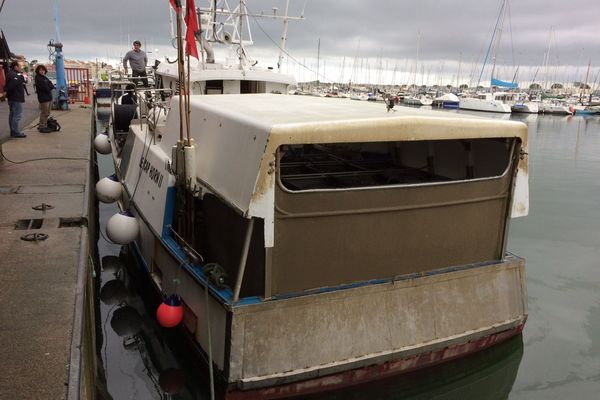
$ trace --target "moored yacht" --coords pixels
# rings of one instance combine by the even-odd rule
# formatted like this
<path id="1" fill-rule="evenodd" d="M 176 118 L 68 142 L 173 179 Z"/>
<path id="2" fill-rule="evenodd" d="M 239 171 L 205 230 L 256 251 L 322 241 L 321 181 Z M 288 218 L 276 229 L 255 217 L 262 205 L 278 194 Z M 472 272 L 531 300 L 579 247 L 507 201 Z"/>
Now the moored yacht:
<path id="1" fill-rule="evenodd" d="M 564 101 L 558 100 L 544 100 L 539 103 L 539 112 L 544 114 L 563 115 L 572 115 L 574 112 L 574 107 L 565 103 Z"/>
<path id="2" fill-rule="evenodd" d="M 432 105 L 433 101 L 429 95 L 423 94 L 417 94 L 413 95 L 403 96 L 402 102 L 403 104 L 421 106 L 427 106 Z"/>
<path id="3" fill-rule="evenodd" d="M 511 106 L 511 111 L 517 113 L 528 113 L 535 114 L 539 113 L 539 101 L 531 101 L 526 93 L 516 93 L 514 102 Z"/>
<path id="4" fill-rule="evenodd" d="M 472 96 L 461 97 L 460 100 L 459 108 L 468 110 L 479 111 L 503 113 L 511 113 L 511 105 L 507 102 L 512 102 L 512 94 L 504 92 L 496 92 L 492 93 L 486 92 L 488 93 L 478 93 Z"/>
<path id="5" fill-rule="evenodd" d="M 456 95 L 452 93 L 446 93 L 439 96 L 434 99 L 432 103 L 434 107 L 435 106 L 443 108 L 450 108 L 454 109 L 459 108 L 460 98 Z"/>

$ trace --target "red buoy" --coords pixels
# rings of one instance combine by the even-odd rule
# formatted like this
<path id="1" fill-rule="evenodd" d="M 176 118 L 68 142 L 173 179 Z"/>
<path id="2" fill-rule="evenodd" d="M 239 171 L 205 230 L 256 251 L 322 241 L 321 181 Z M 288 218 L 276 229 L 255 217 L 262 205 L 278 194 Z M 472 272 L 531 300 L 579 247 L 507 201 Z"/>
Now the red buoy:
<path id="1" fill-rule="evenodd" d="M 157 310 L 156 315 L 158 321 L 161 326 L 167 328 L 171 328 L 176 326 L 182 321 L 183 317 L 183 307 L 179 298 L 177 295 L 174 294 L 169 297 L 163 301 Z"/>

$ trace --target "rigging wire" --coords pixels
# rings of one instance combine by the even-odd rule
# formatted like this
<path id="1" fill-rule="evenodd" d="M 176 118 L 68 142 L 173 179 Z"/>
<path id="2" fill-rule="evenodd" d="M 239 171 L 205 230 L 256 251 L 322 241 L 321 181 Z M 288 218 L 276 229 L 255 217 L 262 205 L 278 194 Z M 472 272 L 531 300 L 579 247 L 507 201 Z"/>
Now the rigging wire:
<path id="1" fill-rule="evenodd" d="M 325 80 L 333 82 L 335 81 L 321 73 L 314 70 L 298 60 L 294 57 L 286 50 L 284 49 L 269 35 L 258 21 L 258 20 L 253 14 L 255 13 L 248 9 L 252 17 L 259 28 L 263 33 L 276 47 L 290 58 L 294 62 L 304 68 L 308 71 L 318 76 L 316 77 L 321 77 Z"/>
<path id="2" fill-rule="evenodd" d="M 486 54 L 477 84 L 478 87 L 480 83 L 484 72 L 485 66 L 494 42 L 494 39 L 498 30 L 499 23 L 503 13 L 504 5 L 504 1 L 506 0 L 503 0 L 492 35 Z"/>
<path id="3" fill-rule="evenodd" d="M 4 6 L 5 0 L 2 0 L 2 4 L 0 6 L 0 15 Z"/>

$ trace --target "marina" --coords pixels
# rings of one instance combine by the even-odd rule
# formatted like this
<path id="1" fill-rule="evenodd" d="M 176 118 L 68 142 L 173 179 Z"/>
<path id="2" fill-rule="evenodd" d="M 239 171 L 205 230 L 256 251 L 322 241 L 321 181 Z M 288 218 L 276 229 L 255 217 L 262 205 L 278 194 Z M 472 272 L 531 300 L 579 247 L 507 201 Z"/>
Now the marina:
<path id="1" fill-rule="evenodd" d="M 498 357 L 508 357 L 509 363 L 504 365 L 497 357 L 470 358 L 449 364 L 449 369 L 465 377 L 466 381 L 457 381 L 443 369 L 432 368 L 421 371 L 415 384 L 411 384 L 414 375 L 408 375 L 407 380 L 400 377 L 351 391 L 320 395 L 314 398 L 381 398 L 400 391 L 418 396 L 425 388 L 418 383 L 426 382 L 425 387 L 430 388 L 434 379 L 441 395 L 472 388 L 471 379 L 479 381 L 479 377 L 468 371 L 507 366 L 509 375 L 499 371 L 508 381 L 493 380 L 495 387 L 507 389 L 495 391 L 497 398 L 506 398 L 500 393 L 510 393 L 509 398 L 522 399 L 539 399 L 568 396 L 577 392 L 581 398 L 588 398 L 595 381 L 593 371 L 582 365 L 595 363 L 594 340 L 597 333 L 593 324 L 595 308 L 599 300 L 593 284 L 586 282 L 596 274 L 594 261 L 597 245 L 594 233 L 598 228 L 596 215 L 586 211 L 597 194 L 597 185 L 585 185 L 599 169 L 599 161 L 596 154 L 600 146 L 599 121 L 592 117 L 529 116 L 524 114 L 511 117 L 527 124 L 529 132 L 530 157 L 531 216 L 511 223 L 508 250 L 527 256 L 529 309 L 536 312 L 529 319 L 523 334 L 523 344 L 506 353 L 499 353 Z M 143 384 L 147 377 L 140 357 L 128 351 L 123 354 L 123 342 L 107 322 L 104 328 L 108 337 L 114 334 L 117 340 L 106 344 L 108 357 L 107 385 L 115 399 L 132 397 L 130 390 L 137 386 L 136 393 L 148 393 L 143 398 L 161 398 L 165 393 L 159 388 L 140 392 L 141 388 L 153 387 L 151 383 Z M 54 381 L 47 368 L 39 371 L 39 375 L 4 375 L 3 396 L 13 397 L 37 387 L 32 382 Z M 208 385 L 189 378 L 183 392 L 189 398 L 209 395 Z M 106 156 L 99 156 L 100 175 L 109 175 L 112 161 Z M 107 244 L 100 235 L 99 247 L 118 255 L 120 247 Z M 25 342 L 11 363 L 20 362 L 24 350 L 30 347 L 32 356 L 38 352 Z M 68 133 L 73 115 L 70 111 L 60 117 Z M 101 204 L 100 211 L 110 207 L 100 226 L 114 213 L 114 204 Z M 167 354 L 161 368 L 172 368 L 178 364 Z M 13 148 L 3 144 L 4 156 L 17 160 Z M 17 197 L 3 194 L 2 199 L 5 208 Z M 80 124 L 71 125 L 79 132 L 89 125 L 87 118 Z M 165 329 L 156 327 L 156 332 L 150 331 L 149 336 L 164 335 Z M 20 214 L 11 214 L 5 218 L 5 226 Z M 13 315 L 3 301 L 2 315 Z M 483 395 L 487 389 L 485 384 L 474 389 Z M 539 367 L 553 359 L 552 369 Z M 153 310 L 146 310 L 146 318 L 154 319 Z M 572 205 L 567 211 L 561 207 L 566 200 Z M 9 344 L 12 336 L 5 334 L 2 341 Z M 575 202 L 569 193 L 582 193 Z M 19 377 L 27 380 L 21 385 L 16 385 Z M 187 358 L 176 352 L 181 363 Z M 563 318 L 568 315 L 571 323 L 566 325 Z M 186 365 L 192 371 L 195 367 L 192 361 Z M 32 307 L 20 302 L 19 309 Z M 129 354 L 128 362 L 122 361 L 125 354 Z M 449 380 L 438 381 L 440 374 Z M 577 253 L 576 262 L 568 261 Z M 141 302 L 134 297 L 127 302 Z M 6 159 L 3 163 L 3 176 L 7 163 Z M 24 146 L 23 141 L 12 145 Z M 160 367 L 155 367 L 159 378 Z"/>
<path id="2" fill-rule="evenodd" d="M 461 61 L 451 85 L 432 84 L 423 72 L 421 32 L 417 34 L 417 57 L 408 82 L 386 84 L 380 58 L 378 84 L 344 80 L 344 59 L 338 81 L 321 82 L 319 38 L 315 80 L 298 82 L 285 66 L 289 24 L 304 23 L 304 8 L 295 17 L 287 0 L 283 11 L 259 12 L 246 2 L 209 1 L 207 6 L 173 0 L 167 3 L 174 57 L 167 56 L 149 65 L 138 39 L 117 68 L 104 63 L 85 66 L 63 59 L 57 0 L 54 11 L 57 37 L 48 44 L 55 87 L 51 119 L 38 118 L 33 99 L 25 97 L 24 113 L 15 129 L 14 81 L 24 82 L 18 91 L 33 87 L 26 73 L 35 65 L 9 51 L 3 32 L 0 38 L 0 60 L 11 67 L 0 79 L 10 101 L 0 103 L 0 115 L 11 119 L 10 132 L 0 131 L 0 307 L 2 344 L 0 398 L 105 399 L 297 399 L 478 398 L 502 399 L 593 398 L 598 387 L 597 315 L 598 191 L 600 124 L 597 78 L 590 59 L 581 82 L 548 84 L 552 28 L 544 63 L 544 83 L 518 84 L 516 68 L 512 81 L 500 59 L 511 17 L 509 0 L 502 0 L 481 69 L 471 68 L 478 84 L 460 85 Z M 259 19 L 277 22 L 281 28 L 277 68 L 268 67 L 252 57 L 252 27 L 269 36 Z M 358 47 L 351 73 L 357 78 Z"/>

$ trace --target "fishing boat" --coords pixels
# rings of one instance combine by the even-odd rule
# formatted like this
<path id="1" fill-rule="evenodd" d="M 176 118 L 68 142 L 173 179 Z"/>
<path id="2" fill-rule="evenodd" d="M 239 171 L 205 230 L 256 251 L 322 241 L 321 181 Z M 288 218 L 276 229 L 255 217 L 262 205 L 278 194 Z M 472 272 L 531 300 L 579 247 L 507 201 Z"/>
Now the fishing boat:
<path id="1" fill-rule="evenodd" d="M 183 336 L 191 340 L 225 399 L 264 399 L 297 396 L 356 385 L 448 361 L 492 346 L 522 332 L 527 316 L 525 260 L 506 251 L 509 219 L 528 215 L 527 125 L 519 122 L 493 120 L 406 108 L 390 113 L 381 103 L 266 93 L 207 96 L 208 92 L 191 90 L 192 83 L 182 95 L 164 96 L 164 90 L 152 89 L 141 95 L 126 132 L 111 131 L 94 141 L 97 150 L 112 153 L 116 174 L 98 181 L 97 194 L 102 201 L 117 201 L 122 211 L 110 218 L 105 229 L 109 240 L 129 247 L 150 287 L 164 299 L 156 314 L 164 327 L 178 326 Z M 172 308 L 176 319 L 161 313 Z"/>
<path id="2" fill-rule="evenodd" d="M 509 220 L 528 213 L 527 164 L 527 130 L 524 124 L 408 109 L 389 114 L 381 104 L 301 96 L 258 94 L 253 95 L 189 96 L 189 101 L 169 100 L 167 118 L 152 117 L 162 111 L 148 111 L 149 118 L 132 120 L 125 141 L 110 141 L 122 194 L 119 201 L 124 228 L 108 222 L 107 233 L 112 241 L 129 244 L 156 291 L 167 296 L 175 293 L 183 305 L 182 329 L 209 361 L 227 398 L 278 398 L 349 386 L 448 361 L 491 346 L 521 332 L 527 317 L 524 260 L 506 251 Z M 184 135 L 184 117 L 189 114 L 190 130 Z"/>

